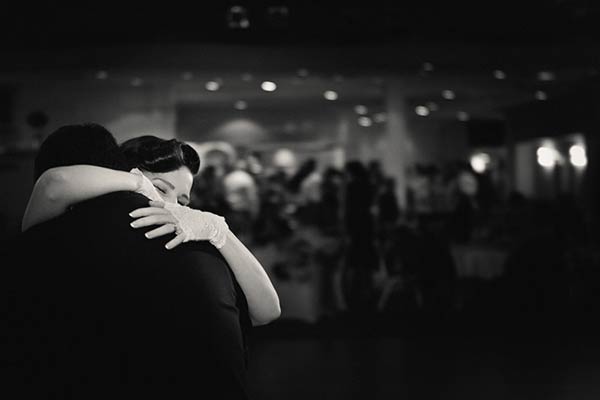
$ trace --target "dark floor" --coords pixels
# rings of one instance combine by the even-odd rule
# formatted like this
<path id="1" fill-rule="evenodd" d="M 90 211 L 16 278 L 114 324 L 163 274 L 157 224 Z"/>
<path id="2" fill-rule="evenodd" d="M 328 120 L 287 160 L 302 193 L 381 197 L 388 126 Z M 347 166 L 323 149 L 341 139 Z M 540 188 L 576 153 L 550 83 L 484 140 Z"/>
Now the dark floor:
<path id="1" fill-rule="evenodd" d="M 376 316 L 340 317 L 312 325 L 298 322 L 281 320 L 265 327 L 255 328 L 251 338 L 249 370 L 250 390 L 254 400 L 294 399 L 459 399 L 545 399 L 600 399 L 600 338 L 592 320 L 577 318 L 528 318 L 504 320 L 470 314 L 443 318 L 436 317 L 380 315 Z"/>

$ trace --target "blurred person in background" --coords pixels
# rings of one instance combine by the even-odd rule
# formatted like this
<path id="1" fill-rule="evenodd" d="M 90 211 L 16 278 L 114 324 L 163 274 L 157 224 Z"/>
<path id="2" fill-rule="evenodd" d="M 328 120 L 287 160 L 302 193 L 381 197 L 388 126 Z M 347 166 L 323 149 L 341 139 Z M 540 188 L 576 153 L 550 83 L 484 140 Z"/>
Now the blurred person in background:
<path id="1" fill-rule="evenodd" d="M 479 206 L 477 201 L 478 187 L 478 182 L 474 172 L 468 163 L 460 161 L 456 163 L 456 168 L 454 178 L 452 185 L 454 190 L 453 205 L 450 215 L 449 225 L 450 235 L 453 241 L 460 243 L 465 243 L 471 240 L 476 221 Z"/>
<path id="2" fill-rule="evenodd" d="M 210 165 L 205 167 L 195 176 L 191 194 L 190 205 L 191 207 L 214 213 L 220 215 L 224 215 L 227 209 L 222 178 L 218 175 L 216 166 Z"/>
<path id="3" fill-rule="evenodd" d="M 313 224 L 318 223 L 317 219 L 317 208 L 321 198 L 320 188 L 321 182 L 321 175 L 318 170 L 317 161 L 313 158 L 309 158 L 300 165 L 298 170 L 290 180 L 288 186 L 297 208 L 296 213 L 297 217 L 306 223 Z"/>
<path id="4" fill-rule="evenodd" d="M 317 218 L 319 222 L 319 226 L 323 233 L 329 235 L 339 236 L 342 229 L 342 218 L 344 186 L 344 181 L 343 172 L 331 166 L 324 171 L 320 189 L 321 197 L 317 213 Z"/>
<path id="5" fill-rule="evenodd" d="M 346 241 L 342 281 L 343 283 L 345 301 L 350 312 L 364 315 L 373 309 L 374 301 L 373 275 L 379 264 L 379 257 L 375 243 L 374 219 L 372 212 L 372 208 L 375 196 L 374 188 L 371 183 L 367 168 L 360 161 L 354 160 L 347 163 L 345 169 L 346 176 L 344 200 L 344 224 L 346 231 Z"/>
<path id="6" fill-rule="evenodd" d="M 234 163 L 233 167 L 225 173 L 222 182 L 225 202 L 227 207 L 226 216 L 232 230 L 247 240 L 251 240 L 252 229 L 260 211 L 260 198 L 257 184 L 254 177 L 248 170 L 249 165 L 243 158 Z"/>
<path id="7" fill-rule="evenodd" d="M 396 188 L 395 179 L 390 177 L 385 177 L 382 183 L 377 199 L 377 215 L 380 239 L 382 239 L 389 233 L 393 231 L 399 222 L 400 214 L 400 208 L 396 192 Z"/>

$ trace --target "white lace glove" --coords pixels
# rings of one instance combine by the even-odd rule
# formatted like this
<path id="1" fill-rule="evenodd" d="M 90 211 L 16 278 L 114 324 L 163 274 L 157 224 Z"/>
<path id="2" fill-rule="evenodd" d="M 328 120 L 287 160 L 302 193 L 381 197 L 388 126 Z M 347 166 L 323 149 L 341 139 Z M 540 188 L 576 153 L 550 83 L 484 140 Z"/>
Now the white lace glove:
<path id="1" fill-rule="evenodd" d="M 224 218 L 218 215 L 208 212 L 197 210 L 174 203 L 165 203 L 164 208 L 170 211 L 177 221 L 181 233 L 184 237 L 184 242 L 193 241 L 198 241 L 207 240 L 218 249 L 224 246 L 226 242 L 227 232 L 229 228 Z"/>
<path id="2" fill-rule="evenodd" d="M 138 168 L 131 169 L 129 172 L 140 177 L 140 182 L 135 192 L 143 195 L 151 200 L 158 201 L 162 201 L 162 199 L 156 188 L 152 183 Z"/>

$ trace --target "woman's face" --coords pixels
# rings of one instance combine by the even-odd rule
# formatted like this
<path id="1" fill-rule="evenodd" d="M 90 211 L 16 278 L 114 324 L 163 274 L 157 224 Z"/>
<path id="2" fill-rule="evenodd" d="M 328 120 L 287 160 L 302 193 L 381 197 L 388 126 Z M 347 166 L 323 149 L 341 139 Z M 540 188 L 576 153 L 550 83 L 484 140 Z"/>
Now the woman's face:
<path id="1" fill-rule="evenodd" d="M 174 171 L 159 173 L 144 171 L 144 174 L 150 179 L 165 202 L 174 203 L 178 203 L 182 205 L 188 205 L 190 201 L 190 195 L 193 182 L 193 175 L 187 167 L 182 167 Z"/>

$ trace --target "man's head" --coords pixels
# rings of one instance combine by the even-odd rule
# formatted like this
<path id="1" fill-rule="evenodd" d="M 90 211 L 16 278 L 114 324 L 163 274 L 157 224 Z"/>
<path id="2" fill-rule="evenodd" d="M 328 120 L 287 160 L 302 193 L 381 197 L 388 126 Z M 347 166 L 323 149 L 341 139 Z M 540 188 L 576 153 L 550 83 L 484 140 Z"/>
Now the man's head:
<path id="1" fill-rule="evenodd" d="M 92 165 L 121 170 L 126 170 L 126 165 L 120 149 L 113 135 L 105 128 L 98 124 L 88 123 L 62 126 L 48 136 L 43 142 L 35 159 L 34 166 L 34 179 L 38 179 L 41 174 L 47 170 L 54 167 L 82 164 Z"/>

